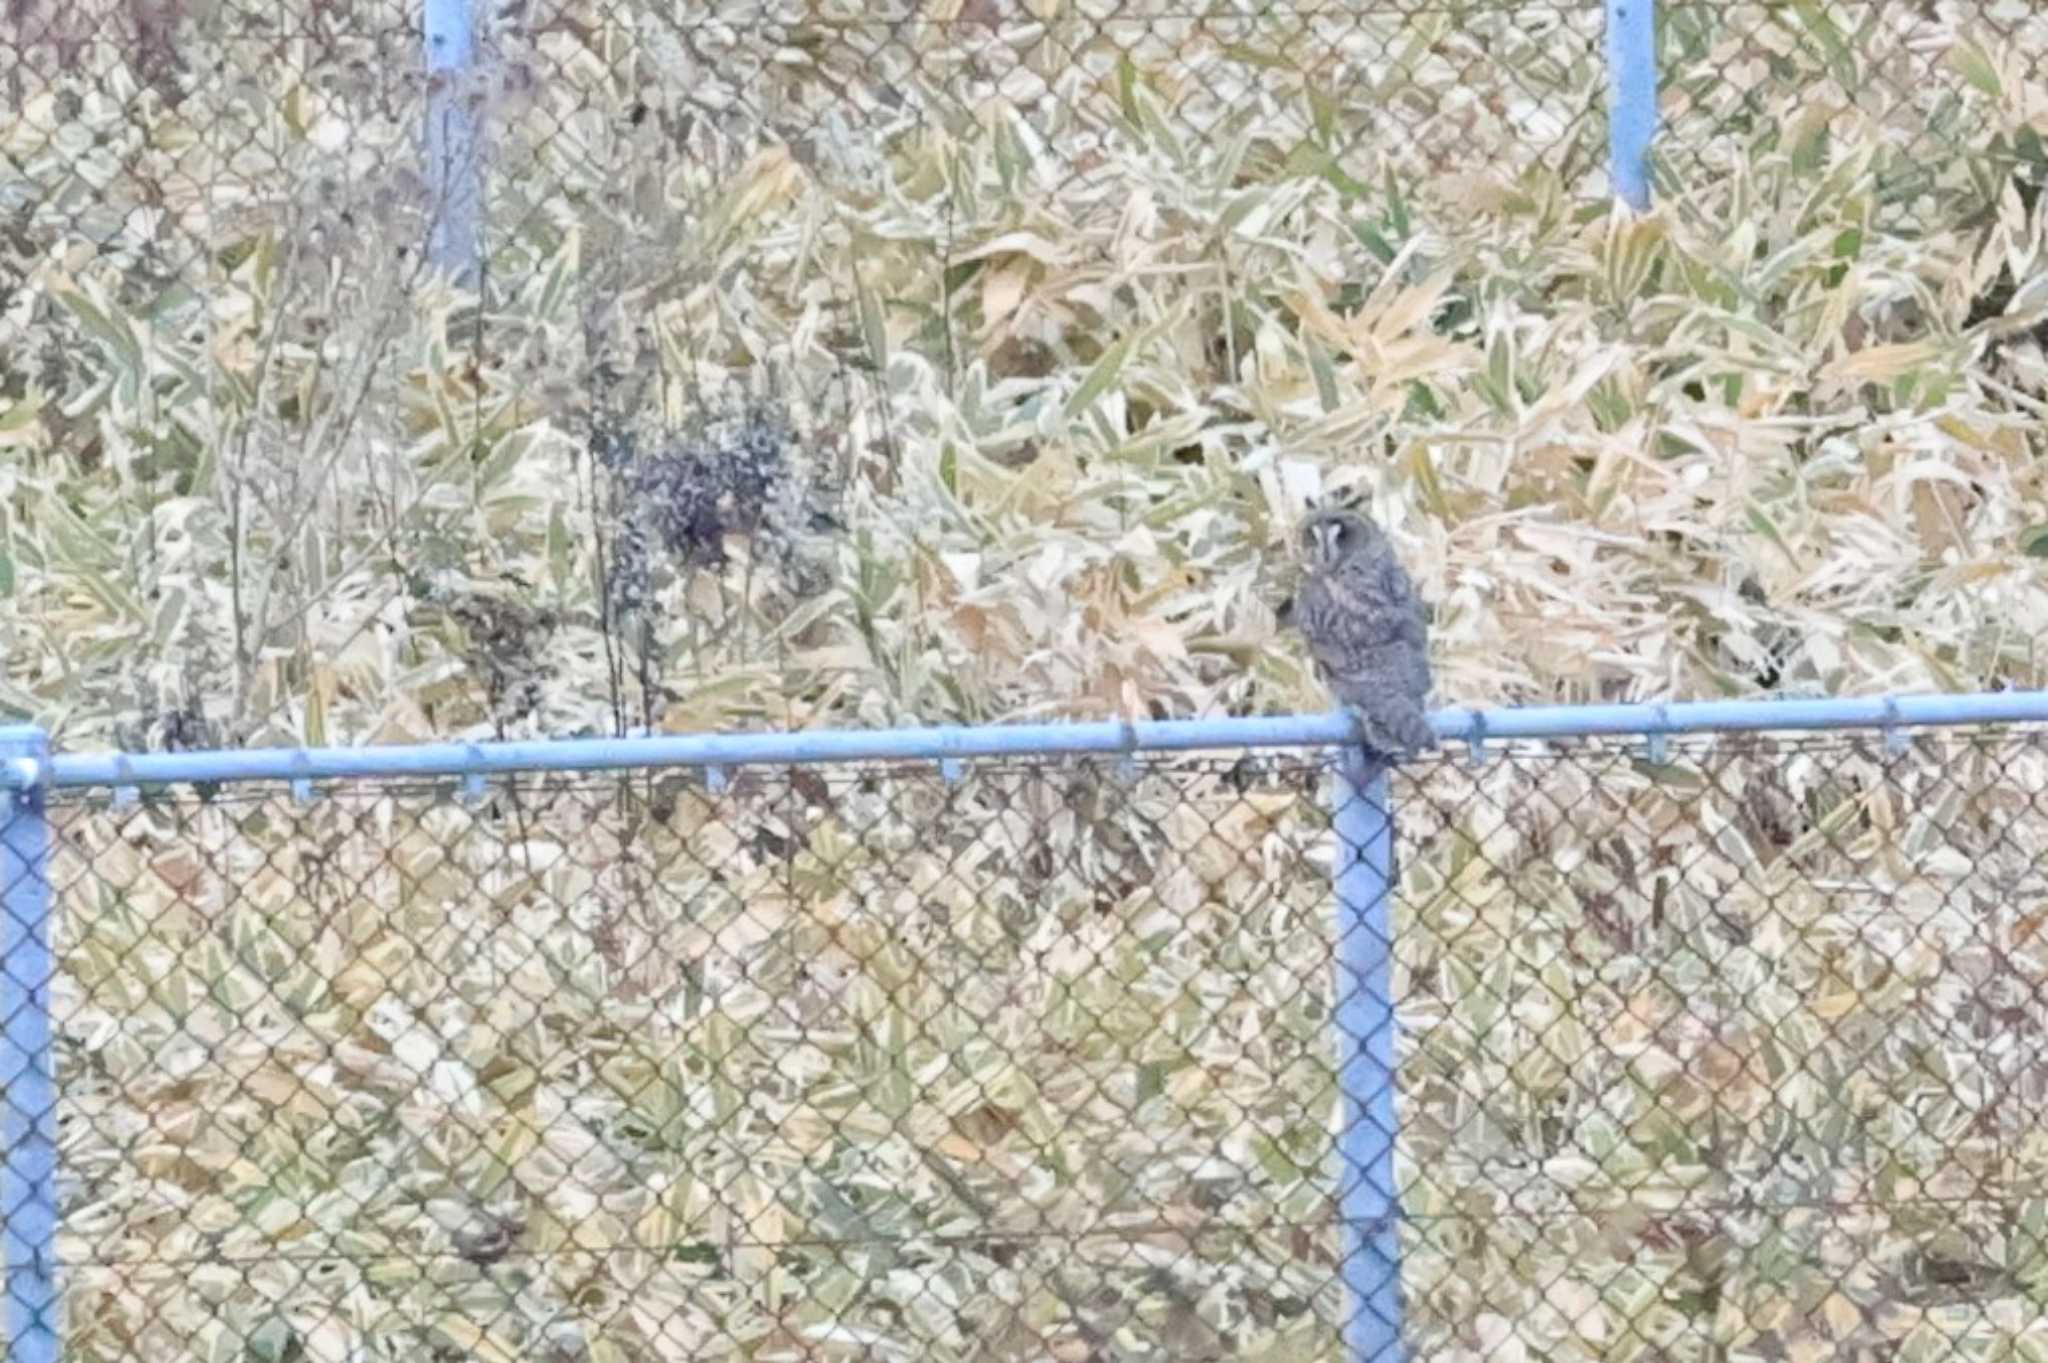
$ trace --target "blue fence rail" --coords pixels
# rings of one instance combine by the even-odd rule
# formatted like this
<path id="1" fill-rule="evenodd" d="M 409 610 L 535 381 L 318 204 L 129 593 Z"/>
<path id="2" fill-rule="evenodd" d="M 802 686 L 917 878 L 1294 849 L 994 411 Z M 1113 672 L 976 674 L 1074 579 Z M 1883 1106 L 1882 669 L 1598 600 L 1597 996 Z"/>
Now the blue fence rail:
<path id="1" fill-rule="evenodd" d="M 59 966 L 52 950 L 51 796 L 63 791 L 98 790 L 116 805 L 182 783 L 285 783 L 302 805 L 318 798 L 322 783 L 457 777 L 476 796 L 490 779 L 521 773 L 647 772 L 694 767 L 713 790 L 750 768 L 859 763 L 936 763 L 945 783 L 959 783 L 976 760 L 1305 748 L 1352 754 L 1334 765 L 1329 799 L 1334 836 L 1334 1026 L 1343 1117 L 1337 1139 L 1341 1223 L 1347 1243 L 1339 1271 L 1351 1305 L 1342 1333 L 1350 1356 L 1364 1363 L 1397 1363 L 1403 1356 L 1399 1195 L 1395 1175 L 1395 997 L 1391 979 L 1395 816 L 1387 772 L 1352 748 L 1349 718 L 1336 714 L 1274 718 L 433 745 L 389 748 L 151 754 L 50 754 L 39 730 L 0 729 L 0 1045 L 0 1115 L 4 1115 L 6 1315 L 9 1363 L 52 1363 L 59 1356 L 57 1086 L 52 999 Z M 1916 728 L 2048 722 L 2048 691 L 1970 695 L 1439 711 L 1432 719 L 1440 738 L 1483 760 L 1489 744 L 1535 739 L 1642 738 L 1651 763 L 1664 763 L 1670 738 L 1691 735 L 1859 730 L 1885 735 L 1896 754 Z"/>

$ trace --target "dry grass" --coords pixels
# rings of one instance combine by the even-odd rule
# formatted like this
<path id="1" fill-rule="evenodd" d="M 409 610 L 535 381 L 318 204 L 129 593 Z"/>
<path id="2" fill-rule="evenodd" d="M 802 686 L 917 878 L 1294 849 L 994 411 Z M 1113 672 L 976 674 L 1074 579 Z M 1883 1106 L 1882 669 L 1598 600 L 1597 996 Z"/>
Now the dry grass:
<path id="1" fill-rule="evenodd" d="M 2036 22 L 1947 26 L 1911 7 L 1836 7 L 1833 32 L 1808 10 L 1737 6 L 1673 11 L 1663 206 L 1642 222 L 1612 215 L 1599 199 L 1596 37 L 1581 10 L 1090 17 L 1076 8 L 1039 22 L 999 5 L 923 25 L 799 12 L 676 25 L 655 11 L 547 9 L 509 38 L 492 109 L 491 306 L 479 314 L 418 265 L 429 205 L 407 146 L 423 96 L 367 12 L 284 37 L 218 12 L 181 47 L 186 95 L 171 105 L 96 39 L 5 126 L 14 282 L 7 298 L 10 616 L 6 703 L 82 745 L 198 717 L 233 741 L 363 741 L 487 727 L 608 731 L 622 714 L 663 727 L 1297 708 L 1317 697 L 1273 625 L 1285 529 L 1310 493 L 1358 487 L 1381 508 L 1436 603 L 1443 696 L 1484 701 L 2038 683 L 2044 488 L 2033 440 L 2037 351 L 1988 344 L 2039 319 L 2031 287 L 1999 318 L 1973 304 L 2038 269 L 2041 215 L 2002 178 L 2036 167 Z M 743 535 L 724 571 L 677 570 L 658 581 L 651 666 L 620 682 L 621 622 L 598 629 L 608 503 L 583 454 L 593 416 L 654 436 L 772 377 L 794 414 L 792 457 L 845 528 L 796 534 L 816 568 L 796 587 Z M 541 703 L 507 717 L 475 679 L 478 646 L 421 592 L 501 594 L 508 574 L 568 622 L 547 638 Z M 243 79 L 201 79 L 209 53 Z"/>
<path id="2" fill-rule="evenodd" d="M 967 0 L 897 23 L 877 7 L 531 5 L 499 54 L 486 306 L 426 272 L 412 28 L 398 8 L 21 7 L 0 144 L 0 701 L 76 746 L 395 741 L 413 737 L 1302 709 L 1322 701 L 1274 622 L 1287 528 L 1311 494 L 1363 489 L 1434 599 L 1442 698 L 1493 701 L 2044 685 L 2048 480 L 2040 449 L 2042 362 L 2041 23 L 2023 6 L 1670 6 L 1659 208 L 1632 220 L 1602 199 L 1597 16 L 1585 8 L 1175 9 Z M 400 792 L 346 792 L 303 813 L 237 801 L 67 812 L 64 1015 L 72 1348 L 83 1356 L 296 1358 L 1330 1357 L 1333 1340 L 1321 824 L 1298 785 L 1243 796 L 1219 773 L 1184 765 L 1111 797 L 1062 769 L 731 792 L 528 786 L 480 814 Z M 1707 749 L 1650 771 L 1601 748 L 1466 771 L 1447 760 L 1404 787 L 1409 1287 L 1417 1337 L 1433 1355 L 1624 1359 L 2036 1350 L 2034 1048 L 2022 1002 L 2038 956 L 2041 753 L 2030 742 L 1918 755 Z M 638 594 L 616 590 L 622 491 L 589 456 L 593 424 L 645 451 L 740 441 L 737 393 L 787 418 L 786 480 L 709 558 L 655 562 Z"/>

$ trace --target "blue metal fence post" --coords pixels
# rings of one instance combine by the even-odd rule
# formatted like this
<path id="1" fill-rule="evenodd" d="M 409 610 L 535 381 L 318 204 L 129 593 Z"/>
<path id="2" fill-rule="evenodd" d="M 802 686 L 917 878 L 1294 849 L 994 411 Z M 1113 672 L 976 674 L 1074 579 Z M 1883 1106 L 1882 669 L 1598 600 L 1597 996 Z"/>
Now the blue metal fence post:
<path id="1" fill-rule="evenodd" d="M 434 212 L 427 256 L 433 266 L 452 272 L 462 285 L 474 287 L 481 278 L 482 164 L 474 64 L 476 49 L 471 0 L 425 0 L 424 32 L 429 88 L 425 144 Z"/>
<path id="2" fill-rule="evenodd" d="M 1610 171 L 1615 194 L 1639 212 L 1650 206 L 1649 149 L 1657 127 L 1657 76 L 1654 30 L 1655 0 L 1606 0 L 1606 53 L 1609 70 Z"/>
<path id="3" fill-rule="evenodd" d="M 1340 1047 L 1339 1085 L 1344 1105 L 1344 1124 L 1340 1140 L 1343 1220 L 1346 1238 L 1342 1275 L 1351 1296 L 1351 1315 L 1344 1332 L 1352 1363 L 1400 1363 L 1403 1356 L 1398 1191 L 1395 1185 L 1396 1097 L 1395 1016 L 1391 982 L 1393 825 L 1387 768 L 1358 748 L 1346 747 L 1336 763 L 1334 826 L 1337 848 L 1333 871 L 1338 920 L 1335 1017 Z"/>
<path id="4" fill-rule="evenodd" d="M 57 1221 L 56 1095 L 52 1051 L 51 994 L 54 972 L 49 930 L 51 895 L 48 864 L 51 837 L 44 808 L 49 768 L 46 735 L 34 728 L 0 727 L 0 923 L 0 1247 L 4 1247 L 5 1281 L 0 1317 L 6 1323 L 7 1363 L 57 1363 L 58 1346 L 55 1240 Z"/>

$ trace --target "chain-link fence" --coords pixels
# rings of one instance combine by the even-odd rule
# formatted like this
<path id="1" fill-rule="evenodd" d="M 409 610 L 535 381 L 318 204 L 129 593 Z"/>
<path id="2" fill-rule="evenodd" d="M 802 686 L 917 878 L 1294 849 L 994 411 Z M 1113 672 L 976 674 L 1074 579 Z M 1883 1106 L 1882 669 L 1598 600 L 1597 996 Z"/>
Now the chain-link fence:
<path id="1" fill-rule="evenodd" d="M 10 1042 L 35 999 L 53 1018 L 61 1203 L 55 1246 L 65 1359 L 1346 1359 L 1397 1325 L 1417 1358 L 2025 1358 L 2044 1338 L 2041 979 L 2048 976 L 2048 749 L 2039 730 L 1964 729 L 1888 739 L 1874 732 L 1498 743 L 1396 773 L 1390 1034 L 1371 941 L 1345 939 L 1377 914 L 1375 826 L 1319 750 L 801 766 L 273 786 L 58 793 L 48 802 L 55 980 L 32 995 L 17 931 L 0 981 Z M 1397 1034 L 1400 1323 L 1356 1310 L 1389 1260 L 1366 1169 L 1380 1156 L 1373 1050 Z M 15 1259 L 11 1287 L 37 1284 L 48 1259 Z M 9 1066 L 10 1134 L 28 1120 Z M 11 1238 L 35 1218 L 8 1205 Z"/>
<path id="2" fill-rule="evenodd" d="M 412 279 L 445 201 L 448 120 L 480 138 L 483 248 L 500 291 L 541 288 L 573 237 L 598 302 L 682 275 L 712 281 L 742 258 L 764 292 L 803 260 L 806 221 L 928 242 L 920 206 L 949 178 L 945 234 L 967 247 L 1022 194 L 1077 233 L 1105 214 L 1112 228 L 1135 191 L 1177 202 L 1190 175 L 1225 215 L 1232 193 L 1301 178 L 1356 195 L 1437 200 L 1481 182 L 1510 186 L 1540 166 L 1571 194 L 1599 194 L 1606 185 L 1604 17 L 1601 4 L 1046 4 L 1009 0 L 884 7 L 746 3 L 698 7 L 522 0 L 494 7 L 441 3 L 447 31 L 475 31 L 473 58 L 430 74 L 418 9 L 393 3 L 190 4 L 180 0 L 21 1 L 0 22 L 0 52 L 13 107 L 0 136 L 0 203 L 14 269 L 107 267 L 129 306 L 205 313 L 202 300 L 242 290 L 242 271 L 287 268 L 264 250 L 344 262 L 365 274 L 345 304 L 373 306 L 374 278 Z M 1939 231 L 1995 204 L 2000 166 L 2035 186 L 2047 162 L 2027 120 L 2048 26 L 2030 4 L 1667 3 L 1656 49 L 1665 126 L 1658 153 L 1669 190 L 1785 157 L 1818 175 L 1850 148 L 1892 220 Z M 861 338 L 853 281 L 839 279 L 838 322 Z M 764 211 L 782 220 L 778 230 L 752 230 Z"/>
<path id="3" fill-rule="evenodd" d="M 1273 5 L 946 0 L 930 5 L 848 6 L 750 1 L 687 8 L 578 0 L 436 1 L 424 10 L 437 42 L 424 42 L 419 5 L 329 0 L 266 6 L 174 0 L 19 1 L 0 20 L 0 52 L 14 109 L 0 140 L 0 197 L 21 259 L 90 250 L 125 267 L 131 283 L 160 296 L 231 278 L 250 244 L 273 231 L 317 255 L 352 254 L 392 272 L 431 235 L 443 120 L 456 112 L 482 137 L 486 245 L 501 289 L 521 290 L 576 230 L 623 257 L 650 257 L 685 241 L 705 249 L 762 206 L 861 219 L 880 200 L 930 198 L 929 176 L 976 172 L 952 187 L 955 234 L 972 240 L 983 188 L 1040 194 L 1059 217 L 1079 218 L 1223 163 L 1240 189 L 1290 174 L 1432 198 L 1448 179 L 1514 181 L 1543 166 L 1572 194 L 1605 189 L 1606 18 L 1601 3 L 1301 3 Z M 2025 3 L 1670 3 L 1657 16 L 1664 175 L 1673 190 L 1781 155 L 1825 168 L 1828 138 L 1869 153 L 1889 207 L 1927 231 L 1953 226 L 1954 160 L 2042 169 L 2038 141 L 2018 146 L 2048 43 L 2048 21 Z M 762 268 L 791 247 L 758 241 Z"/>

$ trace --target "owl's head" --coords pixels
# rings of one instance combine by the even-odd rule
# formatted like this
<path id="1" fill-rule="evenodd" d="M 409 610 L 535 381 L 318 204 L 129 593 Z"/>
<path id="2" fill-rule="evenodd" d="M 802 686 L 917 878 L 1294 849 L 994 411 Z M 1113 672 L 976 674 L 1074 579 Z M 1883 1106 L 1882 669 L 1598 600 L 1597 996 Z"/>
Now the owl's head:
<path id="1" fill-rule="evenodd" d="M 1312 566 L 1325 567 L 1332 566 L 1375 545 L 1383 535 L 1378 526 L 1363 514 L 1346 508 L 1315 511 L 1303 523 L 1299 534 L 1303 557 Z"/>

